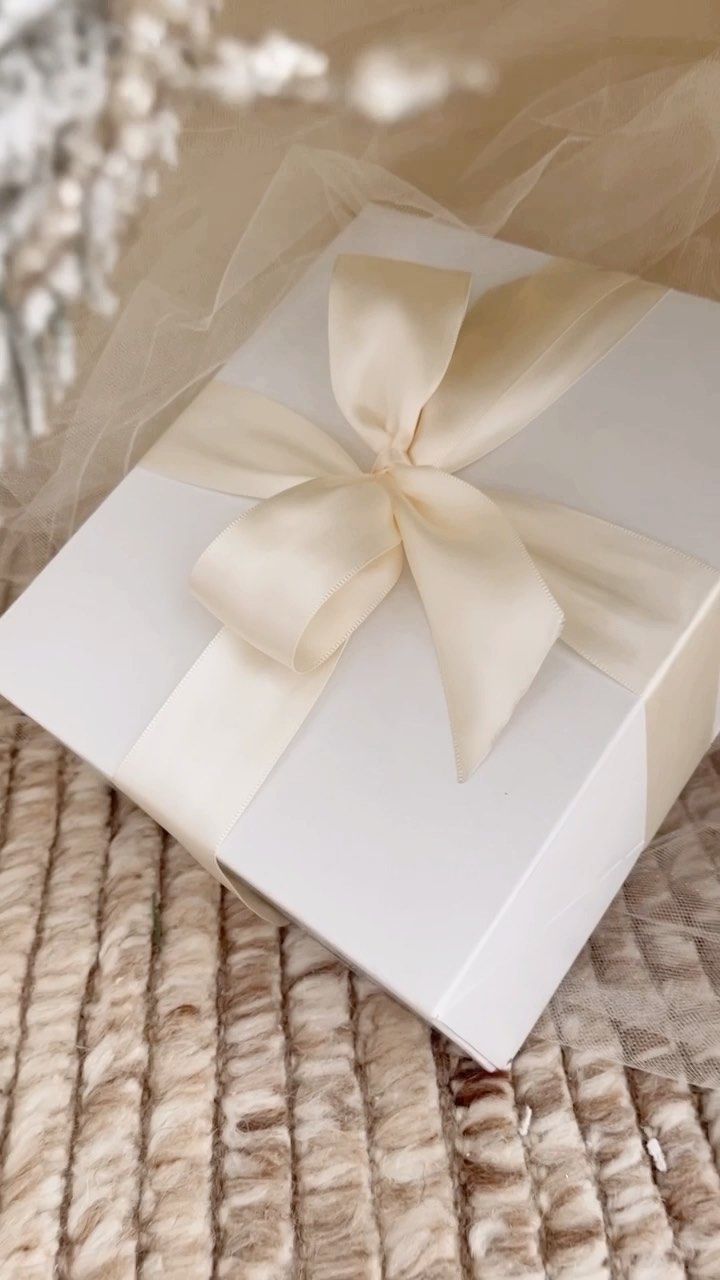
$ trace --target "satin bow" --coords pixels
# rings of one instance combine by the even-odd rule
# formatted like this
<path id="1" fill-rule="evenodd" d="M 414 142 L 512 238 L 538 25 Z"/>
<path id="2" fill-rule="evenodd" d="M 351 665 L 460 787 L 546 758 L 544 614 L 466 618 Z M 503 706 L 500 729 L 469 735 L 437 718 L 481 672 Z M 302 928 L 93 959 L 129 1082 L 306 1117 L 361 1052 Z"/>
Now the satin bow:
<path id="1" fill-rule="evenodd" d="M 435 644 L 449 710 L 459 778 L 464 780 L 484 758 L 562 630 L 565 643 L 640 695 L 677 636 L 678 618 L 694 608 L 698 584 L 684 588 L 680 553 L 575 510 L 517 495 L 484 493 L 453 474 L 519 432 L 627 333 L 662 295 L 661 289 L 628 277 L 561 260 L 531 276 L 491 290 L 466 314 L 470 280 L 466 273 L 374 257 L 347 255 L 336 259 L 329 304 L 329 351 L 333 393 L 347 420 L 376 457 L 365 473 L 336 441 L 314 424 L 263 396 L 215 381 L 175 425 L 144 463 L 201 484 L 264 499 L 225 529 L 199 558 L 192 575 L 193 591 L 225 626 L 270 660 L 271 699 L 293 698 L 296 682 L 323 671 L 318 690 L 348 639 L 394 586 L 406 559 L 420 593 Z"/>

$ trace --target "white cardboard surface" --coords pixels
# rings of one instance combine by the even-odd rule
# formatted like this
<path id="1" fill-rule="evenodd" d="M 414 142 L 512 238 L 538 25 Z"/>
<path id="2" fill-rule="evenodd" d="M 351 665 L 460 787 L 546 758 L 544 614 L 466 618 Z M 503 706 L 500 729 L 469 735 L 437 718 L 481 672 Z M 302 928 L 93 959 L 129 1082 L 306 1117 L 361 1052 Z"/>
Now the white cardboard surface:
<path id="1" fill-rule="evenodd" d="M 410 580 L 406 579 L 354 637 L 318 707 L 222 848 L 222 861 L 340 953 L 481 1057 L 501 1066 L 513 1055 L 624 878 L 642 844 L 645 800 L 644 714 L 633 697 L 559 643 L 492 754 L 469 784 L 456 784 L 445 705 L 426 623 Z M 130 474 L 0 623 L 0 690 L 110 777 L 155 711 L 217 629 L 216 624 L 187 591 L 188 571 L 207 543 L 247 502 L 170 480 L 139 469 Z M 473 482 L 522 488 L 625 524 L 720 565 L 720 362 L 720 307 L 672 293 L 628 338 L 524 432 L 465 473 Z M 332 259 L 343 248 L 474 269 L 478 289 L 538 267 L 541 255 L 385 211 L 369 210 L 353 223 L 220 376 L 273 395 L 332 431 L 361 463 L 370 461 L 363 445 L 343 421 L 331 395 L 327 363 L 327 290 Z"/>

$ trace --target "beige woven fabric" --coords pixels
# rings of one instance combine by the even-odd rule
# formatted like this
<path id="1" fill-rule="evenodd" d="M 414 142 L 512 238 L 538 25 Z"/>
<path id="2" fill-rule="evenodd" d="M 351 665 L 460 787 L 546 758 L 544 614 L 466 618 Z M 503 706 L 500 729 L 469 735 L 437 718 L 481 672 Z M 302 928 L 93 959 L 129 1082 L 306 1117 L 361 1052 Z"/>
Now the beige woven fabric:
<path id="1" fill-rule="evenodd" d="M 150 821 L 42 732 L 2 703 L 0 714 L 0 1278 L 92 1280 L 236 1278 L 240 1280 L 465 1280 L 625 1278 L 655 1280 L 720 1276 L 720 1095 L 619 1068 L 591 1052 L 536 1045 L 521 1052 L 510 1076 L 489 1076 L 364 980 L 357 979 L 295 926 L 278 932 L 250 915 Z M 720 751 L 707 758 L 669 820 L 669 827 L 720 821 Z"/>

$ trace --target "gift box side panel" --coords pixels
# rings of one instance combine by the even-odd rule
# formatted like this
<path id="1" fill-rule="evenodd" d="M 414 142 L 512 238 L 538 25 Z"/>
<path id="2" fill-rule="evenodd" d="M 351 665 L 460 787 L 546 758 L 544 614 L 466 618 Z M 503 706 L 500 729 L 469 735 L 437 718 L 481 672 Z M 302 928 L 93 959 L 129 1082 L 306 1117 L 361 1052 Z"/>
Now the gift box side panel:
<path id="1" fill-rule="evenodd" d="M 643 836 L 631 843 L 633 830 L 637 838 L 635 782 L 630 783 L 645 752 L 644 710 L 640 705 L 616 736 L 559 825 L 454 983 L 434 1011 L 434 1021 L 502 1068 L 512 1059 L 629 873 L 646 842 Z"/>

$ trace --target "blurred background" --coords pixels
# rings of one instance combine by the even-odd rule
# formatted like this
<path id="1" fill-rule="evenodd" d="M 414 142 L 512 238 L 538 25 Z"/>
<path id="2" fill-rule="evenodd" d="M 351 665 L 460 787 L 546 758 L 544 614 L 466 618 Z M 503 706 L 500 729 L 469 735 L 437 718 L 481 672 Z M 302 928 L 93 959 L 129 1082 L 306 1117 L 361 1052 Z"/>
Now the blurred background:
<path id="1" fill-rule="evenodd" d="M 0 429 L 6 468 L 26 456 L 29 441 L 68 419 L 57 407 L 108 331 L 108 323 L 140 279 L 156 268 L 163 283 L 162 247 L 194 217 L 208 232 L 190 285 L 196 300 L 216 287 L 218 265 L 226 260 L 292 145 L 329 149 L 387 167 L 473 226 L 520 241 L 657 275 L 695 291 L 714 292 L 718 288 L 717 249 L 720 17 L 712 0 L 545 0 L 409 3 L 405 0 L 312 0 L 261 4 L 254 0 L 52 0 L 6 0 L 0 8 L 0 226 Z M 171 287 L 182 288 L 173 262 Z"/>

